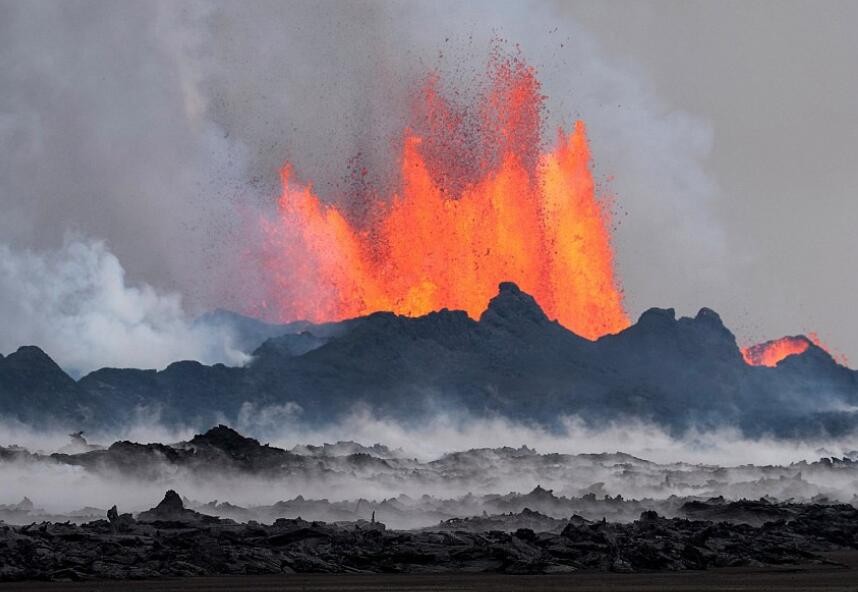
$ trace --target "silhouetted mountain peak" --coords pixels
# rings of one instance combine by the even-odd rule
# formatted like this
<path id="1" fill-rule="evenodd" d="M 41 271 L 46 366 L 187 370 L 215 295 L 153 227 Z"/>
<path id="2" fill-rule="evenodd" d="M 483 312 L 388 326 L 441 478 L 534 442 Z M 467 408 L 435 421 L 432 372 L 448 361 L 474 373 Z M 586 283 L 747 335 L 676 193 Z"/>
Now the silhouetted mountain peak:
<path id="1" fill-rule="evenodd" d="M 640 316 L 637 325 L 640 326 L 665 326 L 674 324 L 676 320 L 676 313 L 674 308 L 660 308 L 655 307 L 645 310 Z"/>
<path id="2" fill-rule="evenodd" d="M 806 350 L 800 353 L 787 356 L 776 365 L 779 367 L 790 368 L 794 370 L 800 370 L 813 372 L 826 373 L 841 367 L 831 354 L 817 345 L 811 340 L 804 335 L 797 335 L 792 338 L 805 341 L 808 346 Z"/>
<path id="3" fill-rule="evenodd" d="M 678 339 L 689 345 L 695 344 L 701 351 L 714 348 L 711 353 L 729 351 L 735 357 L 739 356 L 739 350 L 735 340 L 735 336 L 727 329 L 719 315 L 711 309 L 705 307 L 700 309 L 695 317 L 684 317 L 677 319 L 675 308 L 651 308 L 643 312 L 640 317 L 638 323 L 620 334 L 627 333 L 643 337 L 664 340 L 663 344 L 671 343 Z"/>
<path id="4" fill-rule="evenodd" d="M 555 497 L 552 489 L 547 489 L 543 488 L 540 484 L 537 484 L 534 489 L 529 492 L 526 496 L 531 498 L 554 499 Z"/>
<path id="5" fill-rule="evenodd" d="M 500 325 L 519 324 L 523 321 L 542 324 L 549 320 L 535 299 L 530 295 L 520 290 L 516 284 L 511 282 L 501 282 L 499 286 L 498 295 L 491 299 L 487 308 L 480 317 L 480 323 L 485 323 L 493 325 Z"/>
<path id="6" fill-rule="evenodd" d="M 40 366 L 54 368 L 61 370 L 57 364 L 43 350 L 36 346 L 20 346 L 18 350 L 5 358 L 6 363 L 12 365 L 35 367 Z"/>
<path id="7" fill-rule="evenodd" d="M 173 362 L 166 367 L 163 372 L 168 374 L 172 373 L 176 373 L 180 374 L 184 372 L 197 370 L 203 366 L 203 364 L 195 360 L 181 360 L 179 361 Z"/>
<path id="8" fill-rule="evenodd" d="M 715 339 L 720 340 L 734 348 L 738 351 L 734 334 L 726 327 L 718 313 L 711 309 L 704 307 L 697 314 L 693 319 L 694 326 L 699 330 L 714 336 Z"/>
<path id="9" fill-rule="evenodd" d="M 723 321 L 718 313 L 711 309 L 703 306 L 699 311 L 695 317 L 695 321 L 709 323 L 716 326 L 724 327 Z"/>
<path id="10" fill-rule="evenodd" d="M 172 489 L 166 492 L 163 500 L 153 509 L 159 512 L 168 514 L 181 512 L 185 509 L 184 504 L 180 496 Z"/>
<path id="11" fill-rule="evenodd" d="M 679 400 L 686 401 L 686 393 L 718 392 L 733 380 L 740 381 L 746 366 L 733 334 L 725 327 L 717 313 L 707 308 L 701 309 L 695 317 L 677 317 L 674 308 L 650 308 L 641 315 L 638 322 L 618 334 L 605 336 L 598 341 L 603 356 L 624 378 L 622 388 L 632 390 L 643 385 L 658 391 L 663 401 L 669 392 Z M 708 377 L 715 369 L 722 374 L 717 381 Z M 705 407 L 706 397 L 700 400 Z"/>
<path id="12" fill-rule="evenodd" d="M 186 508 L 182 498 L 173 490 L 168 490 L 163 499 L 157 506 L 147 511 L 141 512 L 138 516 L 138 520 L 142 522 L 174 521 L 186 523 L 206 523 L 210 524 L 222 522 L 220 519 L 197 512 Z"/>
<path id="13" fill-rule="evenodd" d="M 73 392 L 76 388 L 75 381 L 66 373 L 42 350 L 35 346 L 22 346 L 15 352 L 0 360 L 0 396 L 4 390 L 15 392 L 33 394 L 39 392 L 43 394 L 54 393 Z"/>

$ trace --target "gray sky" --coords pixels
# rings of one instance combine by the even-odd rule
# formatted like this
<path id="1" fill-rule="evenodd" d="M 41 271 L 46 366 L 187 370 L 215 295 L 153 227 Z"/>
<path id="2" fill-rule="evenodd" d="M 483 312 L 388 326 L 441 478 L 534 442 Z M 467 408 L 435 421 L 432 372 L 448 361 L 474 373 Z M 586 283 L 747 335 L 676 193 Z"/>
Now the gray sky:
<path id="1" fill-rule="evenodd" d="M 336 2 L 32 2 L 0 0 L 0 240 L 9 259 L 23 248 L 57 249 L 68 231 L 103 241 L 125 268 L 128 283 L 147 282 L 159 290 L 180 292 L 192 312 L 219 305 L 235 307 L 254 295 L 255 275 L 240 255 L 258 242 L 246 223 L 276 197 L 276 168 L 287 158 L 328 197 L 339 193 L 349 158 L 360 152 L 366 164 L 383 178 L 415 79 L 433 66 L 464 83 L 483 67 L 491 38 L 504 38 L 540 69 L 552 125 L 586 119 L 599 179 L 617 197 L 619 225 L 615 242 L 629 310 L 635 316 L 648 306 L 675 306 L 685 314 L 707 305 L 718 310 L 743 342 L 814 330 L 831 346 L 858 361 L 858 309 L 850 304 L 858 282 L 852 259 L 857 246 L 858 80 L 850 70 L 858 53 L 858 4 L 851 2 L 436 2 L 414 3 Z M 0 299 L 0 318 L 8 328 L 23 316 Z M 25 339 L 29 328 L 20 320 L 14 339 Z"/>
<path id="2" fill-rule="evenodd" d="M 635 61 L 670 108 L 686 110 L 708 121 L 713 133 L 712 152 L 703 164 L 719 186 L 714 212 L 725 232 L 730 255 L 737 263 L 723 289 L 703 296 L 725 316 L 740 335 L 763 337 L 814 329 L 831 345 L 858 362 L 858 316 L 853 297 L 858 291 L 858 273 L 854 261 L 858 246 L 858 78 L 854 74 L 858 43 L 853 27 L 858 23 L 858 3 L 847 1 L 718 1 L 562 3 L 564 12 L 594 33 L 609 56 Z"/>

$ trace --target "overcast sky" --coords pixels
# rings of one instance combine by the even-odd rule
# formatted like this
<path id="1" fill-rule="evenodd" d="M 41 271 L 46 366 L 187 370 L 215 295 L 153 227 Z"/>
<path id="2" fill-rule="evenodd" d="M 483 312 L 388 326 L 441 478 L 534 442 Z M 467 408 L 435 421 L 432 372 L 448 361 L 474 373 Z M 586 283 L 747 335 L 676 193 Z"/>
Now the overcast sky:
<path id="1" fill-rule="evenodd" d="M 858 80 L 853 71 L 858 49 L 858 2 L 472 2 L 379 3 L 375 2 L 32 2 L 0 0 L 0 245 L 9 261 L 25 248 L 59 249 L 69 231 L 104 242 L 125 270 L 128 284 L 146 282 L 158 290 L 180 293 L 193 313 L 216 306 L 238 308 L 253 295 L 253 274 L 240 257 L 257 242 L 246 221 L 276 198 L 277 166 L 287 159 L 325 195 L 335 198 L 349 158 L 360 152 L 369 167 L 384 176 L 395 135 L 405 122 L 405 101 L 416 80 L 431 67 L 464 81 L 483 67 L 492 38 L 504 38 L 539 69 L 548 101 L 550 124 L 567 124 L 580 116 L 587 121 L 599 180 L 617 198 L 616 250 L 630 313 L 635 317 L 648 306 L 674 306 L 687 315 L 706 305 L 718 310 L 742 343 L 815 330 L 826 343 L 858 362 L 858 277 L 853 260 L 858 247 L 858 114 Z M 0 296 L 0 321 L 8 326 L 18 319 L 17 340 L 25 338 L 29 321 Z M 32 292 L 57 291 L 30 278 Z"/>
<path id="2" fill-rule="evenodd" d="M 847 1 L 713 1 L 557 3 L 566 7 L 563 12 L 596 35 L 607 56 L 635 62 L 670 108 L 691 112 L 707 121 L 713 133 L 711 154 L 704 160 L 705 169 L 719 185 L 712 222 L 725 230 L 729 256 L 737 263 L 721 290 L 699 296 L 713 304 L 741 335 L 764 337 L 816 328 L 822 338 L 858 363 L 858 308 L 854 304 L 858 286 L 858 127 L 858 78 L 854 74 L 858 43 L 853 27 L 858 21 L 858 3 Z M 634 265 L 633 246 L 624 244 L 620 255 L 626 266 Z M 635 199 L 631 192 L 622 199 Z"/>

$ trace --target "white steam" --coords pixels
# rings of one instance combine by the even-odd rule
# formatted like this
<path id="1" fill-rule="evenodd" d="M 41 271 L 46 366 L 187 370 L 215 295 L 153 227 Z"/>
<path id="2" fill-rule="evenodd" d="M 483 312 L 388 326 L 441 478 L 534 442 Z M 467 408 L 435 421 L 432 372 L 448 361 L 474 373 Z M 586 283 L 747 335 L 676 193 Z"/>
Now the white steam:
<path id="1" fill-rule="evenodd" d="M 748 438 L 732 427 L 706 431 L 690 430 L 680 436 L 671 435 L 659 426 L 632 418 L 596 427 L 587 424 L 574 415 L 561 418 L 562 429 L 551 431 L 539 426 L 499 417 L 485 419 L 460 415 L 438 414 L 417 424 L 405 424 L 391 419 L 381 418 L 364 409 L 359 409 L 335 424 L 322 428 L 311 428 L 302 423 L 294 408 L 279 406 L 257 409 L 245 406 L 236 429 L 244 433 L 250 433 L 271 444 L 287 448 L 300 444 L 319 444 L 350 440 L 367 445 L 380 443 L 426 462 L 447 453 L 475 448 L 518 447 L 525 445 L 542 453 L 585 453 L 622 452 L 659 463 L 679 462 L 730 465 L 746 463 L 757 464 L 785 464 L 802 460 L 815 460 L 824 455 L 841 455 L 858 449 L 858 435 L 853 434 L 839 438 L 798 439 Z"/>
<path id="2" fill-rule="evenodd" d="M 296 445 L 353 440 L 366 445 L 381 443 L 396 451 L 398 470 L 349 469 L 283 476 L 236 474 L 226 470 L 200 475 L 166 463 L 156 475 L 139 478 L 112 472 L 92 473 L 80 468 L 52 462 L 0 462 L 0 504 L 12 504 L 27 496 L 47 511 L 66 512 L 89 506 L 105 508 L 116 503 L 125 511 L 151 508 L 169 487 L 192 499 L 204 502 L 215 499 L 245 506 L 265 505 L 302 495 L 308 499 L 353 500 L 360 498 L 380 500 L 405 494 L 417 499 L 424 494 L 445 498 L 496 493 L 527 492 L 540 485 L 562 495 L 575 496 L 594 486 L 612 495 L 621 494 L 627 498 L 665 498 L 671 495 L 724 495 L 729 498 L 771 496 L 785 499 L 798 495 L 804 499 L 819 493 L 848 503 L 853 497 L 856 481 L 853 471 L 831 471 L 788 468 L 789 463 L 829 456 L 855 455 L 857 436 L 809 441 L 746 438 L 729 429 L 673 436 L 644 421 L 590 428 L 574 417 L 564 418 L 561 429 L 552 433 L 538 427 L 503 419 L 478 419 L 444 414 L 416 426 L 381 418 L 361 410 L 323 430 L 310 428 L 300 422 L 300 409 L 289 405 L 268 409 L 245 407 L 237 429 L 266 443 L 288 449 Z M 629 473 L 611 466 L 615 462 L 584 459 L 567 464 L 510 462 L 503 453 L 485 452 L 477 455 L 478 463 L 452 480 L 428 473 L 413 475 L 408 467 L 422 467 L 447 453 L 475 448 L 519 447 L 525 445 L 541 453 L 589 454 L 622 452 L 663 465 Z M 90 441 L 106 445 L 118 439 L 166 443 L 189 440 L 194 432 L 189 429 L 168 430 L 143 415 L 117 433 L 92 435 Z M 64 434 L 46 434 L 19 426 L 0 425 L 0 445 L 18 444 L 48 452 L 60 449 L 68 440 Z M 707 466 L 728 466 L 717 485 L 707 485 Z M 803 481 L 772 479 L 771 464 L 785 467 L 773 473 L 791 476 L 803 472 Z M 687 476 L 666 488 L 664 475 L 673 470 Z"/>
<path id="3" fill-rule="evenodd" d="M 179 294 L 160 292 L 148 284 L 129 285 L 123 267 L 103 242 L 70 237 L 59 250 L 51 251 L 16 250 L 5 244 L 0 245 L 0 349 L 7 354 L 25 343 L 40 346 L 62 367 L 75 375 L 101 367 L 125 367 L 162 368 L 175 360 L 194 359 L 206 363 L 224 362 L 235 365 L 245 362 L 248 356 L 233 347 L 231 334 L 222 327 L 212 327 L 192 322 L 184 310 Z"/>

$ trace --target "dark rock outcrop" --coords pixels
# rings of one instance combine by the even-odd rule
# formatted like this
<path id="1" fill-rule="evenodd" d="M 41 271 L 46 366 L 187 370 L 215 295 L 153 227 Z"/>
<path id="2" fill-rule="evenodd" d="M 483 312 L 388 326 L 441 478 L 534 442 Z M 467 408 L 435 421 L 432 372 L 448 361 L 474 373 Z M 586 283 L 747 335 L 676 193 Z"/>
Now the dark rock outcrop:
<path id="1" fill-rule="evenodd" d="M 218 523 L 223 521 L 216 517 L 210 516 L 185 508 L 184 503 L 179 495 L 173 490 L 168 490 L 163 499 L 158 505 L 148 511 L 142 512 L 137 516 L 137 521 L 147 523 L 155 523 L 162 526 L 166 523 L 181 524 L 189 524 Z"/>

